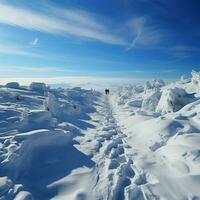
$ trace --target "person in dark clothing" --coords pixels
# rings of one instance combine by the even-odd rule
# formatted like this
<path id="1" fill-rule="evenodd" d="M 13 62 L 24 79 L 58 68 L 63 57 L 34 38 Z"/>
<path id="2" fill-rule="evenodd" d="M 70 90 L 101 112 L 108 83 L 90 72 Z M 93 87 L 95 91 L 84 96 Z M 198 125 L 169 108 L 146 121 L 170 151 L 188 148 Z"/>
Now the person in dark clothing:
<path id="1" fill-rule="evenodd" d="M 109 94 L 109 89 L 105 89 L 105 93 L 106 95 Z"/>

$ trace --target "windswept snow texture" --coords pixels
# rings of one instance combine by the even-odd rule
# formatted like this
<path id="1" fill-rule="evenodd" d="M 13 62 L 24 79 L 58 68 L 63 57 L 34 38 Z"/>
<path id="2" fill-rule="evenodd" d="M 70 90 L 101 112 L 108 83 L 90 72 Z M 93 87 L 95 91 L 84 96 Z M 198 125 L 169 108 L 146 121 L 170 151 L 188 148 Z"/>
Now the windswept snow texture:
<path id="1" fill-rule="evenodd" d="M 24 87 L 14 82 L 0 87 L 0 199 L 13 200 L 47 200 L 51 199 L 56 200 L 156 200 L 200 200 L 200 97 L 200 73 L 192 70 L 192 78 L 182 76 L 179 81 L 167 85 L 161 80 L 150 81 L 143 85 L 126 85 L 108 95 L 92 90 L 85 90 L 80 88 L 64 89 L 52 89 L 41 83 L 33 83 L 28 87 Z"/>

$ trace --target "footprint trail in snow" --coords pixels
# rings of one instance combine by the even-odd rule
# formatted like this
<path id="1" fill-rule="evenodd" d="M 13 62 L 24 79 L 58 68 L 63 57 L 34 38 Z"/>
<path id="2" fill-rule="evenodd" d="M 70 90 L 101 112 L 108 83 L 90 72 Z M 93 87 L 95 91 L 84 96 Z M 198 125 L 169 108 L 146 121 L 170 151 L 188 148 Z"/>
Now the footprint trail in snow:
<path id="1" fill-rule="evenodd" d="M 103 112 L 105 121 L 97 140 L 101 142 L 101 147 L 98 154 L 94 156 L 94 160 L 97 160 L 97 165 L 95 170 L 97 175 L 97 182 L 94 189 L 96 195 L 95 199 L 99 199 L 120 200 L 125 199 L 126 192 L 126 188 L 131 184 L 131 180 L 135 175 L 133 168 L 133 161 L 129 157 L 126 152 L 126 148 L 130 148 L 126 143 L 126 135 L 122 132 L 115 119 L 112 110 L 111 106 L 109 102 L 109 99 L 106 95 L 105 99 L 105 103 Z"/>

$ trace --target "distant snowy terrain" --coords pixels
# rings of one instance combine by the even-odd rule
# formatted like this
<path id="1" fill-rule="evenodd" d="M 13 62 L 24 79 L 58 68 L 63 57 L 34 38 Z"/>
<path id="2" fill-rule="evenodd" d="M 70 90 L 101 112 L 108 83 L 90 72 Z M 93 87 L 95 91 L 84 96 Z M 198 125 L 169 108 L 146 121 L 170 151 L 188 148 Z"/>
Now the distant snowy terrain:
<path id="1" fill-rule="evenodd" d="M 50 199 L 59 200 L 123 200 L 196 200 L 200 199 L 200 76 L 199 72 L 192 71 L 191 78 L 181 77 L 179 81 L 167 84 L 161 80 L 148 81 L 144 84 L 130 85 L 123 86 L 109 95 L 93 90 L 86 90 L 78 87 L 70 89 L 52 89 L 42 83 L 33 83 L 28 87 L 24 87 L 15 82 L 0 86 L 0 199 L 13 200 L 46 200 Z"/>

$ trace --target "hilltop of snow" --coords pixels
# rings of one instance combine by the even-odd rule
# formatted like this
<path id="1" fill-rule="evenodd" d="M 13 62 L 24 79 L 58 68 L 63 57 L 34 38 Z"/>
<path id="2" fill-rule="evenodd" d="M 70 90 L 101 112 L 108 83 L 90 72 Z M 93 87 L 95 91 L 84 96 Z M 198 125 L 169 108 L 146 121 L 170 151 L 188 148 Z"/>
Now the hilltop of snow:
<path id="1" fill-rule="evenodd" d="M 96 199 L 143 200 L 149 199 L 156 200 L 177 200 L 188 199 L 195 200 L 200 199 L 200 150 L 199 146 L 200 138 L 200 72 L 192 71 L 191 77 L 181 77 L 178 81 L 167 84 L 162 80 L 158 79 L 141 84 L 123 86 L 109 95 L 93 90 L 86 90 L 78 87 L 69 89 L 52 89 L 43 83 L 33 83 L 28 86 L 22 86 L 18 83 L 12 82 L 0 87 L 0 199 L 15 200 L 45 200 L 49 199 L 60 200 Z"/>

